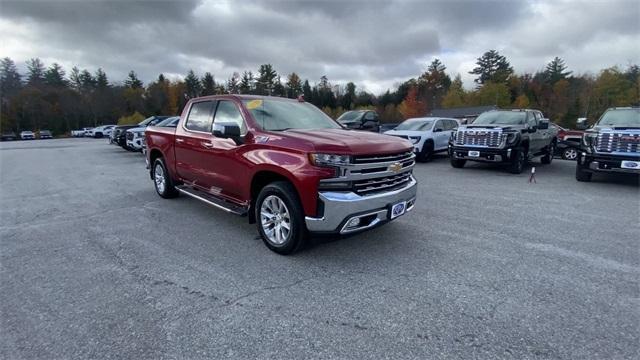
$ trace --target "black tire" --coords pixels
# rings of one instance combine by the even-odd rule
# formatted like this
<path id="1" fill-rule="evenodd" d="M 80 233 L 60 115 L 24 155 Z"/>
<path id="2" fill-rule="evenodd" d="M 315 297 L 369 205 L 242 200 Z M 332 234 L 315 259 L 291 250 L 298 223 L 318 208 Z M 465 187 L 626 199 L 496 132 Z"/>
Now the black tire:
<path id="1" fill-rule="evenodd" d="M 255 204 L 255 217 L 258 230 L 263 241 L 270 250 L 282 255 L 287 255 L 302 249 L 306 244 L 308 234 L 304 220 L 304 213 L 297 193 L 292 184 L 284 181 L 277 181 L 267 185 L 260 191 Z M 265 231 L 264 227 L 270 227 L 270 225 L 263 225 L 261 210 L 266 198 L 273 199 L 273 196 L 283 202 L 286 207 L 285 209 L 288 213 L 289 224 L 290 228 L 282 243 L 279 244 L 271 240 Z M 275 223 L 272 231 L 276 232 Z"/>
<path id="2" fill-rule="evenodd" d="M 561 154 L 562 159 L 567 160 L 574 161 L 576 160 L 578 155 L 578 151 L 574 148 L 569 147 L 569 148 L 564 149 Z"/>
<path id="3" fill-rule="evenodd" d="M 451 158 L 450 161 L 452 167 L 457 168 L 462 168 L 465 166 L 466 162 L 466 160 L 464 159 L 457 159 Z"/>
<path id="4" fill-rule="evenodd" d="M 548 147 L 546 155 L 544 155 L 541 159 L 541 163 L 544 164 L 550 164 L 552 163 L 555 151 L 555 145 L 556 147 L 555 141 L 552 141 Z"/>
<path id="5" fill-rule="evenodd" d="M 578 164 L 576 164 L 576 171 L 575 176 L 577 181 L 582 182 L 591 182 L 592 178 L 592 172 L 583 170 L 583 167 Z"/>
<path id="6" fill-rule="evenodd" d="M 513 174 L 520 174 L 523 172 L 525 165 L 527 161 L 527 155 L 526 151 L 522 148 L 518 148 L 520 149 L 517 149 L 509 166 L 509 172 Z"/>
<path id="7" fill-rule="evenodd" d="M 154 165 L 152 168 L 152 178 L 154 182 L 154 187 L 159 196 L 166 199 L 178 197 L 179 193 L 175 187 L 172 179 L 168 172 L 165 164 L 162 158 L 158 158 L 154 161 Z M 164 179 L 164 186 L 161 186 L 156 178 L 157 174 Z M 160 168 L 162 172 L 160 175 L 159 173 Z"/>
<path id="8" fill-rule="evenodd" d="M 418 153 L 417 160 L 421 162 L 428 162 L 432 160 L 434 152 L 434 145 L 433 141 L 429 140 L 426 140 L 420 152 Z"/>

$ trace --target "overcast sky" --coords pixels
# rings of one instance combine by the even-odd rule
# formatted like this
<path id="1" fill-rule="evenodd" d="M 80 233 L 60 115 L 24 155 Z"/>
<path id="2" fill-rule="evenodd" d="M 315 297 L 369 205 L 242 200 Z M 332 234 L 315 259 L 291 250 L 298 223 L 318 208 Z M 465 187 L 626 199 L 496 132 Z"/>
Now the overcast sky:
<path id="1" fill-rule="evenodd" d="M 282 76 L 294 71 L 314 83 L 325 74 L 333 84 L 353 81 L 360 87 L 378 94 L 422 72 L 435 56 L 443 61 L 451 75 L 461 74 L 467 88 L 473 85 L 473 77 L 468 74 L 477 58 L 488 49 L 496 49 L 508 58 L 518 73 L 539 71 L 554 56 L 561 56 L 575 73 L 594 72 L 606 67 L 640 62 L 640 1 L 455 1 L 277 1 L 273 0 L 237 1 L 206 0 L 132 1 L 14 1 L 0 0 L 0 57 L 10 56 L 24 71 L 24 62 L 31 57 L 40 57 L 47 65 L 57 61 L 68 70 L 74 65 L 94 71 L 101 66 L 113 81 L 122 81 L 130 69 L 134 69 L 145 83 L 156 78 L 160 72 L 171 77 L 183 76 L 190 68 L 200 75 L 209 70 L 219 80 L 225 80 L 235 71 L 254 70 L 262 63 L 271 63 Z"/>

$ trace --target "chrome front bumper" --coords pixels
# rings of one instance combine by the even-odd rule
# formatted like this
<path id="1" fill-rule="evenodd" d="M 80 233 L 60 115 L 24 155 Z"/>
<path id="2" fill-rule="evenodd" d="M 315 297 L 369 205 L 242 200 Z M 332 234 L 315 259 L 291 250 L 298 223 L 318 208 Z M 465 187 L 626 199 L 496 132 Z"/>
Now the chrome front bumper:
<path id="1" fill-rule="evenodd" d="M 412 175 L 410 182 L 405 186 L 396 190 L 364 196 L 359 195 L 353 192 L 319 192 L 319 199 L 324 203 L 324 216 L 319 218 L 305 217 L 307 228 L 310 232 L 325 233 L 339 233 L 344 234 L 368 229 L 390 220 L 390 206 L 406 201 L 406 211 L 411 211 L 415 203 L 417 188 L 417 183 Z M 348 223 L 355 218 L 360 218 L 360 226 L 348 227 Z"/>

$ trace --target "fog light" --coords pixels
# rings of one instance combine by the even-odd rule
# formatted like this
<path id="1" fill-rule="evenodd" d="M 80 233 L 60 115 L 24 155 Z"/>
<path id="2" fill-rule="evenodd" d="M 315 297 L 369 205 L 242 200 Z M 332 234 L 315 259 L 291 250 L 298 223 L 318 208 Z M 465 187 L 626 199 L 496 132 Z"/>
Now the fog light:
<path id="1" fill-rule="evenodd" d="M 353 218 L 349 220 L 347 224 L 347 227 L 350 228 L 356 227 L 360 225 L 360 218 Z"/>

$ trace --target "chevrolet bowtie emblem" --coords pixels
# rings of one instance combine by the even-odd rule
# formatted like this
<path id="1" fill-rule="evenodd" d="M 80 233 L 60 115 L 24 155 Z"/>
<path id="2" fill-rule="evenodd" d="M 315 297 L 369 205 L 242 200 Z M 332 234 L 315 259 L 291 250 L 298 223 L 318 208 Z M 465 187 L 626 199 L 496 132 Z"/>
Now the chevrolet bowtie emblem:
<path id="1" fill-rule="evenodd" d="M 388 168 L 388 170 L 396 173 L 402 170 L 402 164 L 398 162 L 391 164 Z"/>

